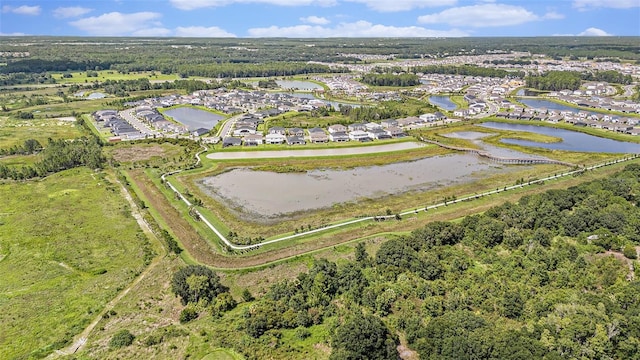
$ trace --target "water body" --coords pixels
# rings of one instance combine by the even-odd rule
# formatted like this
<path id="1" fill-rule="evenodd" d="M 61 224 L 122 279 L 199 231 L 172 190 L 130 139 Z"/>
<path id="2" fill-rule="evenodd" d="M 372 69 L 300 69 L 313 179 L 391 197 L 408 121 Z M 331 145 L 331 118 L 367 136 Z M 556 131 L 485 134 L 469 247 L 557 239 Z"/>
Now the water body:
<path id="1" fill-rule="evenodd" d="M 181 107 L 173 109 L 167 110 L 163 113 L 171 117 L 175 120 L 187 126 L 192 131 L 200 128 L 204 128 L 210 130 L 221 120 L 224 119 L 224 116 L 198 109 L 189 107 Z"/>
<path id="2" fill-rule="evenodd" d="M 442 108 L 446 110 L 451 111 L 457 109 L 457 105 L 451 101 L 450 97 L 448 96 L 444 96 L 434 95 L 429 97 L 429 102 L 434 105 Z"/>
<path id="3" fill-rule="evenodd" d="M 578 108 L 556 103 L 548 100 L 540 99 L 523 99 L 519 98 L 518 101 L 524 104 L 529 107 L 534 108 L 545 108 L 550 110 L 563 111 L 567 111 L 575 113 L 582 111 L 591 114 L 597 114 L 596 112 L 578 109 Z"/>
<path id="4" fill-rule="evenodd" d="M 424 191 L 436 188 L 474 181 L 490 174 L 512 171 L 513 167 L 507 167 L 487 161 L 469 153 L 427 158 L 415 161 L 390 164 L 382 166 L 362 167 L 345 170 L 332 170 L 322 169 L 301 173 L 278 173 L 240 168 L 215 176 L 201 179 L 198 184 L 205 191 L 239 213 L 245 219 L 269 222 L 295 212 L 325 208 L 340 203 L 352 203 L 364 199 L 375 199 L 415 191 Z"/>
<path id="5" fill-rule="evenodd" d="M 340 105 L 344 105 L 354 107 L 359 107 L 362 105 L 335 101 L 330 101 L 323 99 L 315 97 L 313 94 L 307 93 L 279 93 L 289 95 L 294 97 L 303 98 L 309 99 L 320 100 L 332 106 L 335 110 L 339 109 Z"/>
<path id="6" fill-rule="evenodd" d="M 613 140 L 573 131 L 548 127 L 522 124 L 516 124 L 492 122 L 487 122 L 479 125 L 486 128 L 515 131 L 531 132 L 561 138 L 562 142 L 550 143 L 542 143 L 533 141 L 516 139 L 502 139 L 501 142 L 523 146 L 542 148 L 554 150 L 560 150 L 580 152 L 592 152 L 617 154 L 640 153 L 640 144 Z"/>
<path id="7" fill-rule="evenodd" d="M 496 134 L 473 131 L 461 131 L 452 133 L 444 134 L 445 137 L 462 139 L 471 141 L 474 144 L 483 150 L 488 152 L 495 156 L 505 158 L 532 159 L 545 159 L 545 157 L 524 153 L 510 149 L 499 147 L 485 143 L 482 139 L 489 136 L 495 135 Z"/>
<path id="8" fill-rule="evenodd" d="M 286 89 L 295 89 L 305 91 L 320 90 L 324 88 L 322 86 L 312 82 L 307 81 L 289 80 L 276 80 L 276 82 L 281 88 Z"/>
<path id="9" fill-rule="evenodd" d="M 93 93 L 88 96 L 87 95 L 87 99 L 91 100 L 96 99 L 101 99 L 106 97 L 106 94 L 98 92 L 94 92 L 96 93 Z"/>

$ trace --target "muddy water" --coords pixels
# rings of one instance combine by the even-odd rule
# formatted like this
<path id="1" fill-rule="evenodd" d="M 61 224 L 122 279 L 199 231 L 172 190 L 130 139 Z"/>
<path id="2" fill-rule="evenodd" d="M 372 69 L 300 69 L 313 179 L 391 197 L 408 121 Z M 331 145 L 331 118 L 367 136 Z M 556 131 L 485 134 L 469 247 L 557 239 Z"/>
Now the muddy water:
<path id="1" fill-rule="evenodd" d="M 471 181 L 494 173 L 511 171 L 508 167 L 485 161 L 473 155 L 462 154 L 426 158 L 415 161 L 390 164 L 382 166 L 362 167 L 346 170 L 316 170 L 305 173 L 278 173 L 252 170 L 245 168 L 235 169 L 217 176 L 204 178 L 199 183 L 200 187 L 208 193 L 239 213 L 240 217 L 248 220 L 268 222 L 295 212 L 325 208 L 338 203 L 356 202 L 363 199 L 372 199 L 414 191 L 422 191 Z"/>
<path id="2" fill-rule="evenodd" d="M 482 141 L 483 138 L 494 135 L 493 133 L 487 133 L 472 131 L 462 131 L 445 134 L 445 137 L 469 140 L 483 150 L 488 152 L 497 157 L 527 159 L 545 159 L 545 157 L 528 154 L 521 152 L 488 144 Z"/>

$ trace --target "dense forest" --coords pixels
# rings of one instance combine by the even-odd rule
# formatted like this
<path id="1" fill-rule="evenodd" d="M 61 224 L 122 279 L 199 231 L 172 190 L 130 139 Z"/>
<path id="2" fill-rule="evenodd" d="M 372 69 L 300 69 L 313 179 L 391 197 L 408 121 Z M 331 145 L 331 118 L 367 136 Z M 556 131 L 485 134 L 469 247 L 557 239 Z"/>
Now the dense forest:
<path id="1" fill-rule="evenodd" d="M 640 189 L 640 165 L 635 164 L 608 178 L 524 197 L 517 203 L 508 202 L 482 214 L 467 216 L 459 222 L 434 222 L 405 236 L 395 237 L 385 242 L 371 255 L 362 242 L 355 248 L 355 260 L 337 263 L 321 259 L 315 261 L 308 272 L 300 273 L 296 279 L 281 281 L 271 286 L 267 293 L 246 308 L 238 329 L 249 335 L 238 350 L 250 359 L 285 356 L 288 347 L 278 345 L 282 329 L 294 329 L 302 340 L 309 335 L 309 327 L 324 325 L 330 331 L 331 359 L 391 359 L 399 357 L 396 348 L 401 336 L 422 359 L 522 359 L 603 358 L 632 359 L 640 352 L 640 281 L 627 259 L 635 259 L 640 236 L 640 211 L 637 206 Z M 217 304 L 210 312 L 223 317 Z M 264 347 L 264 342 L 275 342 L 276 346 Z"/>
<path id="2" fill-rule="evenodd" d="M 526 86 L 540 90 L 554 91 L 569 90 L 576 90 L 580 88 L 582 81 L 581 73 L 569 71 L 550 71 L 546 73 L 538 75 L 533 75 L 526 77 Z"/>
<path id="3" fill-rule="evenodd" d="M 400 74 L 398 75 L 386 73 L 387 74 L 381 74 L 372 73 L 364 75 L 361 79 L 361 81 L 366 84 L 377 86 L 409 87 L 418 85 L 420 84 L 420 80 L 418 76 L 414 74 Z"/>
<path id="4" fill-rule="evenodd" d="M 463 75 L 472 76 L 495 77 L 501 78 L 510 77 L 524 77 L 524 72 L 518 71 L 519 72 L 508 71 L 500 69 L 488 68 L 471 65 L 462 65 L 458 66 L 446 65 L 431 65 L 429 66 L 420 66 L 414 67 L 410 70 L 415 73 L 434 74 L 440 74 Z"/>

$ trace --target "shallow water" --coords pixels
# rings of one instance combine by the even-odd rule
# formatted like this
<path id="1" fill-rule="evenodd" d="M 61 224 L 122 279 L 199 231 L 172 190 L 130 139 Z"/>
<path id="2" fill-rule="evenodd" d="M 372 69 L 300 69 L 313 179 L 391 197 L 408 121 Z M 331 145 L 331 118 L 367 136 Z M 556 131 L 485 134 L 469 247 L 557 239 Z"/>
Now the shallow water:
<path id="1" fill-rule="evenodd" d="M 223 116 L 199 109 L 188 107 L 181 107 L 173 109 L 167 110 L 164 113 L 179 122 L 187 126 L 192 131 L 200 128 L 204 128 L 210 130 L 221 120 L 225 118 Z"/>
<path id="2" fill-rule="evenodd" d="M 447 110 L 451 111 L 456 109 L 457 105 L 453 102 L 451 101 L 449 96 L 438 96 L 434 95 L 429 97 L 428 101 L 432 104 L 440 107 L 446 110 Z"/>
<path id="3" fill-rule="evenodd" d="M 249 214 L 252 219 L 273 219 L 285 214 L 330 207 L 334 204 L 356 202 L 363 199 L 372 199 L 401 194 L 412 191 L 423 191 L 450 185 L 470 182 L 490 174 L 512 171 L 516 169 L 485 161 L 471 154 L 456 154 L 422 159 L 416 161 L 397 163 L 382 166 L 362 167 L 345 170 L 316 170 L 305 173 L 278 173 L 263 171 L 255 171 L 245 168 L 235 169 L 219 175 L 201 179 L 198 184 L 206 192 L 242 213 Z"/>

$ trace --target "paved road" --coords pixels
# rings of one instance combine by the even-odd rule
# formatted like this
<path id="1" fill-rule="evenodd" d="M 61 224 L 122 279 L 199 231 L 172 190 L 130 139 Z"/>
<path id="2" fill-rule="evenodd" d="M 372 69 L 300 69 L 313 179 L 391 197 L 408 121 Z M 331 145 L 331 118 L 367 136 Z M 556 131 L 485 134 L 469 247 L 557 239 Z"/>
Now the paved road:
<path id="1" fill-rule="evenodd" d="M 371 146 L 365 146 L 346 148 L 316 149 L 298 150 L 262 151 L 221 152 L 216 152 L 207 155 L 207 158 L 217 160 L 250 159 L 269 158 L 309 157 L 318 157 L 368 154 L 417 149 L 425 146 L 424 144 L 415 142 L 403 142 L 390 144 Z"/>
<path id="2" fill-rule="evenodd" d="M 132 108 L 120 112 L 119 115 L 130 124 L 135 128 L 139 130 L 143 134 L 151 136 L 155 135 L 158 136 L 162 136 L 162 134 L 158 132 L 153 130 L 147 125 L 142 122 L 133 114 L 136 109 Z"/>
<path id="3" fill-rule="evenodd" d="M 219 133 L 219 137 L 224 140 L 224 137 L 231 136 L 229 135 L 233 126 L 237 120 L 241 118 L 244 114 L 240 114 L 230 118 L 224 123 Z"/>

